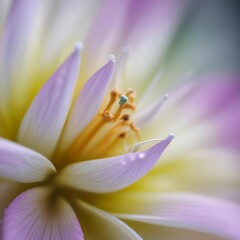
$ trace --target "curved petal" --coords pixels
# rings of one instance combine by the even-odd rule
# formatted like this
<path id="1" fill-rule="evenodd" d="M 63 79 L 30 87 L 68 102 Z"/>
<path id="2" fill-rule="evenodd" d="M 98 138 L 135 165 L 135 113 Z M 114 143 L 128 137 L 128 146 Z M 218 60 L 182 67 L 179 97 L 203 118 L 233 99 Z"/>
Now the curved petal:
<path id="1" fill-rule="evenodd" d="M 17 1 L 11 1 L 11 4 L 5 24 L 5 28 L 3 30 L 2 36 L 0 44 L 0 107 L 6 107 L 10 91 L 11 91 L 10 86 L 12 80 L 12 76 L 19 72 L 16 70 L 24 68 L 23 59 L 25 57 L 26 49 L 29 43 L 29 39 L 34 22 L 39 3 L 39 1 L 23 0 L 19 0 Z M 15 89 L 22 85 L 19 82 L 20 78 L 16 78 L 19 84 L 13 84 Z"/>
<path id="2" fill-rule="evenodd" d="M 133 117 L 133 121 L 135 122 L 138 127 L 142 128 L 146 126 L 150 126 L 148 125 L 152 123 L 151 122 L 159 113 L 160 109 L 163 104 L 168 98 L 168 94 L 163 94 L 165 95 L 161 96 L 157 99 L 151 104 L 147 107 L 141 111 L 136 115 Z"/>
<path id="3" fill-rule="evenodd" d="M 78 200 L 76 203 L 76 208 L 78 211 L 79 218 L 81 225 L 84 230 L 84 234 L 86 239 L 93 240 L 97 239 L 100 240 L 112 239 L 117 240 L 121 240 L 125 239 L 132 240 L 141 240 L 142 238 L 127 225 L 123 222 L 117 218 L 110 214 L 97 208 L 82 201 Z"/>
<path id="4" fill-rule="evenodd" d="M 73 210 L 68 202 L 59 196 L 55 201 L 54 204 L 49 201 L 51 196 L 51 190 L 46 188 L 34 188 L 23 193 L 16 198 L 10 205 L 6 211 L 3 223 L 3 240 L 9 240 L 16 239 L 20 240 L 33 239 L 56 239 L 83 240 L 83 234 L 77 218 Z"/>
<path id="5" fill-rule="evenodd" d="M 68 58 L 56 71 L 52 76 L 45 84 L 39 92 L 28 110 L 21 124 L 18 138 L 19 142 L 41 153 L 47 157 L 51 156 L 56 146 L 67 116 L 72 99 L 73 92 L 79 71 L 80 63 L 79 52 L 80 54 L 81 45 L 77 43 L 74 51 Z"/>
<path id="6" fill-rule="evenodd" d="M 25 183 L 38 182 L 43 180 L 50 174 L 56 172 L 55 168 L 50 161 L 43 156 L 36 152 L 32 150 L 18 144 L 2 138 L 0 138 L 0 177 L 19 182 Z"/>
<path id="7" fill-rule="evenodd" d="M 97 71 L 87 82 L 83 87 L 80 92 L 75 102 L 71 111 L 68 119 L 61 140 L 61 147 L 66 148 L 74 141 L 79 134 L 89 123 L 94 117 L 96 115 L 103 100 L 105 93 L 110 82 L 114 67 L 115 57 L 111 56 L 109 62 Z"/>
<path id="8" fill-rule="evenodd" d="M 185 229 L 168 227 L 159 225 L 142 222 L 140 222 L 129 220 L 124 220 L 124 223 L 125 222 L 139 234 L 140 234 L 143 239 L 152 240 L 160 239 L 169 240 L 226 240 L 226 238 L 222 238 L 208 233 L 198 232 L 194 230 Z"/>
<path id="9" fill-rule="evenodd" d="M 148 173 L 158 160 L 161 155 L 166 148 L 172 140 L 174 136 L 170 135 L 169 136 L 148 150 L 146 151 L 126 154 L 120 156 L 103 159 L 89 161 L 73 164 L 65 168 L 60 174 L 58 180 L 64 185 L 89 192 L 104 193 L 116 191 L 124 188 L 128 186 L 136 181 Z"/>
<path id="10" fill-rule="evenodd" d="M 196 194 L 178 193 L 166 193 L 164 194 L 135 194 L 126 196 L 119 200 L 119 209 L 116 203 L 112 210 L 124 212 L 122 211 L 128 212 L 126 213 L 116 214 L 116 216 L 125 219 L 171 227 L 189 229 L 212 234 L 236 240 L 240 238 L 240 206 L 234 203 L 228 201 Z M 126 200 L 129 206 L 125 206 L 125 200 Z"/>
<path id="11" fill-rule="evenodd" d="M 118 1 L 104 0 L 100 6 L 96 15 L 96 17 L 93 21 L 86 39 L 87 61 L 87 68 L 91 68 L 95 67 L 102 57 L 103 59 L 106 53 L 113 52 L 116 47 L 120 41 L 119 40 L 125 35 L 122 35 L 122 29 L 126 20 L 129 8 L 131 1 L 127 0 Z M 121 45 L 124 42 L 126 41 L 121 41 Z"/>

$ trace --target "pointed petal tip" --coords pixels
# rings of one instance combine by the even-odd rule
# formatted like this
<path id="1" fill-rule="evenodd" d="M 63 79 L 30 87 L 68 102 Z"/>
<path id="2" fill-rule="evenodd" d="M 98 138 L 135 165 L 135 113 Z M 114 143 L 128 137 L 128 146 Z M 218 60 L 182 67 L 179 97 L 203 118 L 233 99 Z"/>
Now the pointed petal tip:
<path id="1" fill-rule="evenodd" d="M 165 93 L 164 96 L 165 99 L 167 100 L 169 98 L 169 94 Z"/>
<path id="2" fill-rule="evenodd" d="M 78 163 L 74 163 L 66 167 L 62 171 L 58 176 L 58 183 L 62 184 L 66 186 L 88 192 L 99 193 L 108 193 L 117 191 L 125 188 L 129 186 L 137 181 L 147 174 L 154 166 L 157 162 L 174 137 L 174 134 L 170 134 L 152 147 L 147 150 L 138 152 L 133 152 L 118 156 L 107 158 L 97 159 Z"/>
<path id="3" fill-rule="evenodd" d="M 74 50 L 77 52 L 80 52 L 81 51 L 83 47 L 83 43 L 79 41 L 78 40 L 75 44 Z"/>
<path id="4" fill-rule="evenodd" d="M 109 58 L 109 62 L 115 63 L 116 59 L 116 57 L 114 55 L 110 55 Z"/>
<path id="5" fill-rule="evenodd" d="M 131 48 L 127 45 L 125 46 L 124 46 L 121 48 L 122 52 L 127 53 L 129 53 L 130 49 Z"/>
<path id="6" fill-rule="evenodd" d="M 175 134 L 171 133 L 169 133 L 168 138 L 170 138 L 172 141 L 175 137 Z"/>

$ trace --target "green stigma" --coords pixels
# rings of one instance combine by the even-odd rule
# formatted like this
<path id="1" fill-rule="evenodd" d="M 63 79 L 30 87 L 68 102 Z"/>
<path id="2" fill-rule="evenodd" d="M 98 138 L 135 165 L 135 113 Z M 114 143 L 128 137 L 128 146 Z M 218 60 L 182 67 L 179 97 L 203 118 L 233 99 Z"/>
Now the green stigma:
<path id="1" fill-rule="evenodd" d="M 128 97 L 124 95 L 122 95 L 120 96 L 119 105 L 122 106 L 128 101 Z"/>

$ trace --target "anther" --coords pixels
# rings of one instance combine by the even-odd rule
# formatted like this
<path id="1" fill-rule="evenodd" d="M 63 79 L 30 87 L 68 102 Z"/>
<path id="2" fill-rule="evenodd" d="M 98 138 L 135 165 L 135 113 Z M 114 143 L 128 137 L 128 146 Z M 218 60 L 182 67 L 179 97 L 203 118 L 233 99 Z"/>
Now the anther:
<path id="1" fill-rule="evenodd" d="M 129 102 L 132 103 L 134 102 L 136 96 L 136 92 L 132 89 L 128 89 L 126 95 L 129 99 Z"/>
<path id="2" fill-rule="evenodd" d="M 122 116 L 121 119 L 126 122 L 130 120 L 130 115 L 126 114 Z"/>
<path id="3" fill-rule="evenodd" d="M 122 95 L 120 96 L 119 105 L 122 106 L 127 103 L 128 99 L 128 97 L 124 95 Z"/>
<path id="4" fill-rule="evenodd" d="M 130 103 L 125 103 L 124 105 L 120 105 L 120 106 L 116 112 L 113 118 L 113 121 L 116 121 L 119 117 L 123 109 L 128 109 L 135 110 L 135 105 Z"/>
<path id="5" fill-rule="evenodd" d="M 126 133 L 124 132 L 122 133 L 120 133 L 119 136 L 121 138 L 125 138 L 126 137 Z"/>
<path id="6" fill-rule="evenodd" d="M 110 100 L 107 106 L 104 111 L 104 112 L 110 110 L 110 109 L 115 102 L 118 96 L 118 91 L 114 89 L 114 91 L 113 89 L 110 93 Z"/>

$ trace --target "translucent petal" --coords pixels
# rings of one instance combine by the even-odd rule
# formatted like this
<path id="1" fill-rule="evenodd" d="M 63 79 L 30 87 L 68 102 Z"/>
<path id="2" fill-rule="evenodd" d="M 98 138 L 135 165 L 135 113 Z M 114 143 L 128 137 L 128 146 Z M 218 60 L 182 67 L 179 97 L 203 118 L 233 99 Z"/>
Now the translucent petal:
<path id="1" fill-rule="evenodd" d="M 141 178 L 147 173 L 148 173 L 158 160 L 161 155 L 167 147 L 172 140 L 174 136 L 170 135 L 162 141 L 146 151 L 126 154 L 120 156 L 107 158 L 103 159 L 95 160 L 72 164 L 68 166 L 60 172 L 59 179 L 60 183 L 73 188 L 90 192 L 103 193 L 111 192 L 119 190 L 124 188 L 130 185 Z"/>

